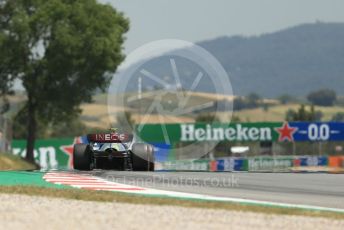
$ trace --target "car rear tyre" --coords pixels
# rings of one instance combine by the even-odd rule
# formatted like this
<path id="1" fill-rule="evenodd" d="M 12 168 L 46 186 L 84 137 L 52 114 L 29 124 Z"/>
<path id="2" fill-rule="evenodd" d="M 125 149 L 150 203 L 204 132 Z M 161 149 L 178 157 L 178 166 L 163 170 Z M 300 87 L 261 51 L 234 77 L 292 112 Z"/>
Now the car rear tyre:
<path id="1" fill-rule="evenodd" d="M 154 171 L 154 149 L 152 145 L 145 144 L 141 143 L 137 143 L 133 145 L 132 152 L 132 160 L 133 170 L 136 171 Z"/>
<path id="2" fill-rule="evenodd" d="M 74 145 L 73 156 L 73 165 L 74 169 L 79 170 L 92 170 L 92 159 L 93 157 L 92 152 L 89 145 L 85 144 L 76 144 Z"/>

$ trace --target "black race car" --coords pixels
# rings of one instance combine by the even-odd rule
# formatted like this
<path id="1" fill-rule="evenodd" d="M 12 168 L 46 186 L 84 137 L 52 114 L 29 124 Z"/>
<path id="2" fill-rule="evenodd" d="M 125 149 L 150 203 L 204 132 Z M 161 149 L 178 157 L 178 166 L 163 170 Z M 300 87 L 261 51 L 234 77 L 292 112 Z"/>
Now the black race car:
<path id="1" fill-rule="evenodd" d="M 74 169 L 79 170 L 108 169 L 113 169 L 131 171 L 154 171 L 154 149 L 152 145 L 141 143 L 133 143 L 133 135 L 123 134 L 115 132 L 110 133 L 96 134 L 89 134 L 87 137 L 89 144 L 75 144 L 73 154 L 73 163 Z"/>

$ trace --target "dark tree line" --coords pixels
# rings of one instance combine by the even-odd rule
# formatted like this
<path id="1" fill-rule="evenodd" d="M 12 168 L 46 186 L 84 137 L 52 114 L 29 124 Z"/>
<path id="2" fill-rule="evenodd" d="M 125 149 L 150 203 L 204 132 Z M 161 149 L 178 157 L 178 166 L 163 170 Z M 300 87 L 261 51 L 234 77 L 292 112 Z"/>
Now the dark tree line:
<path id="1" fill-rule="evenodd" d="M 337 97 L 335 91 L 328 89 L 321 89 L 321 90 L 310 92 L 307 97 L 308 101 L 315 105 L 322 106 L 333 106 L 336 101 Z"/>

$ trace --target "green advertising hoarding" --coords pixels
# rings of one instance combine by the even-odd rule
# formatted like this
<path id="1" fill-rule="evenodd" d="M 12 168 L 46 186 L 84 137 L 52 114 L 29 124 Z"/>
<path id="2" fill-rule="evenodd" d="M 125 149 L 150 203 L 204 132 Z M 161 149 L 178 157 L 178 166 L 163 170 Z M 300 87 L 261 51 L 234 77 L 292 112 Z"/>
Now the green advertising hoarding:
<path id="1" fill-rule="evenodd" d="M 35 144 L 34 156 L 36 163 L 40 165 L 42 169 L 63 169 L 72 168 L 72 161 L 73 147 L 74 143 L 81 143 L 81 138 L 69 138 L 55 139 L 37 140 Z M 12 143 L 12 150 L 13 154 L 18 155 L 22 157 L 26 156 L 26 140 L 14 140 Z"/>
<path id="2" fill-rule="evenodd" d="M 171 124 L 147 124 L 138 126 L 137 132 L 142 139 L 148 142 L 157 143 L 193 142 L 204 141 L 278 141 L 344 141 L 344 122 L 256 122 L 252 123 L 211 123 L 213 124 L 201 123 Z"/>
<path id="3" fill-rule="evenodd" d="M 242 123 L 228 124 L 218 123 L 212 124 L 198 123 L 176 124 L 147 124 L 138 130 L 139 137 L 148 142 L 154 142 L 158 143 L 165 142 L 184 142 L 207 141 L 222 141 L 226 140 L 233 141 L 273 141 L 279 139 L 279 133 L 275 130 L 284 124 L 280 122 L 274 123 Z"/>
<path id="4" fill-rule="evenodd" d="M 344 122 L 256 122 L 254 123 L 214 123 L 210 124 L 204 123 L 167 124 L 146 124 L 137 128 L 137 132 L 142 139 L 148 142 L 159 143 L 189 142 L 212 141 L 296 141 L 344 141 Z"/>

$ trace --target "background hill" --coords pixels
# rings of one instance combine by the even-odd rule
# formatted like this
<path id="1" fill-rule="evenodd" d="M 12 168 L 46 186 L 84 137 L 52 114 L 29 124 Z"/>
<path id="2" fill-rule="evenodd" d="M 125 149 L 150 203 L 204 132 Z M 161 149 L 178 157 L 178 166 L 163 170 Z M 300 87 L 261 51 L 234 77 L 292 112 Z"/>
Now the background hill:
<path id="1" fill-rule="evenodd" d="M 317 23 L 302 25 L 274 33 L 260 36 L 247 38 L 241 37 L 224 37 L 209 41 L 198 43 L 203 47 L 215 55 L 225 68 L 230 74 L 234 92 L 238 94 L 247 94 L 251 92 L 256 92 L 264 96 L 273 97 L 286 93 L 303 96 L 307 94 L 309 91 L 321 88 L 330 88 L 336 90 L 338 94 L 344 94 L 344 23 Z"/>
<path id="2" fill-rule="evenodd" d="M 316 23 L 312 24 L 305 24 L 276 32 L 259 36 L 249 37 L 236 36 L 232 37 L 222 37 L 212 40 L 197 43 L 206 49 L 216 57 L 221 63 L 229 74 L 232 83 L 234 94 L 239 95 L 246 95 L 252 92 L 256 92 L 264 97 L 276 97 L 283 94 L 290 94 L 296 96 L 306 96 L 310 91 L 322 88 L 329 88 L 335 90 L 337 94 L 344 95 L 344 23 Z M 188 65 L 187 61 L 179 61 L 177 63 L 183 83 L 190 86 L 195 77 L 196 71 L 194 66 Z M 157 62 L 149 63 L 149 70 L 159 76 L 165 76 L 170 74 L 167 66 L 163 59 Z M 207 92 L 209 88 L 209 83 L 205 82 L 200 84 L 197 90 Z M 144 86 L 152 86 L 153 83 L 148 81 Z"/>

